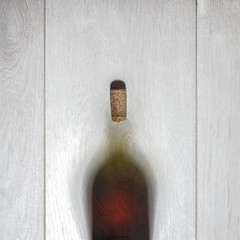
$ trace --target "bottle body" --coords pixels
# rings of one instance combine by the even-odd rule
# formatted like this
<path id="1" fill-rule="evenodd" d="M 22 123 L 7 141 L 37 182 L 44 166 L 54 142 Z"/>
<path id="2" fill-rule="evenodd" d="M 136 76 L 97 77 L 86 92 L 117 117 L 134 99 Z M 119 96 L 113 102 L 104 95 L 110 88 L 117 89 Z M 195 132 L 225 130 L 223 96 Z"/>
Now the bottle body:
<path id="1" fill-rule="evenodd" d="M 126 143 L 123 141 L 119 141 L 111 145 L 110 143 L 111 152 L 106 161 L 100 168 L 95 175 L 92 187 L 92 195 L 91 199 L 92 207 L 92 239 L 95 240 L 121 239 L 142 240 L 149 240 L 148 193 L 148 189 L 147 182 L 143 173 L 131 158 L 126 149 Z"/>

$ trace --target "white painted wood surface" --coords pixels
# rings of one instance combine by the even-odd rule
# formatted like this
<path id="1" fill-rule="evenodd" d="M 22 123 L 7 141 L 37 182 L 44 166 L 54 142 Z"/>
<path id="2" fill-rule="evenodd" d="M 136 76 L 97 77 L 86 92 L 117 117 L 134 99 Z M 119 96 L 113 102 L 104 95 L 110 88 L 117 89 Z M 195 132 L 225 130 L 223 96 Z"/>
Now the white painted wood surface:
<path id="1" fill-rule="evenodd" d="M 43 109 L 44 101 L 44 56 L 43 52 L 44 46 L 44 10 L 43 0 L 1 0 L 0 3 L 0 240 L 43 240 L 44 232 L 44 226 L 43 222 L 44 214 L 44 193 L 43 189 L 44 173 L 44 130 L 43 125 L 44 113 Z"/>
<path id="2" fill-rule="evenodd" d="M 195 235 L 195 72 L 195 2 L 191 0 L 160 1 L 156 0 L 145 1 L 141 0 L 123 1 L 117 0 L 63 1 L 47 1 L 46 44 L 46 205 L 46 239 L 53 240 L 88 239 L 86 211 L 84 203 L 86 194 L 84 187 L 87 181 L 86 174 L 88 167 L 103 146 L 110 120 L 109 86 L 112 80 L 119 79 L 126 81 L 128 96 L 128 118 L 133 129 L 135 142 L 153 169 L 157 190 L 157 195 L 154 224 L 153 239 L 176 239 L 193 240 Z"/>
<path id="3" fill-rule="evenodd" d="M 240 1 L 200 0 L 198 10 L 198 240 L 224 240 L 228 239 L 232 240 L 236 240 L 240 239 L 240 132 L 240 23 Z"/>

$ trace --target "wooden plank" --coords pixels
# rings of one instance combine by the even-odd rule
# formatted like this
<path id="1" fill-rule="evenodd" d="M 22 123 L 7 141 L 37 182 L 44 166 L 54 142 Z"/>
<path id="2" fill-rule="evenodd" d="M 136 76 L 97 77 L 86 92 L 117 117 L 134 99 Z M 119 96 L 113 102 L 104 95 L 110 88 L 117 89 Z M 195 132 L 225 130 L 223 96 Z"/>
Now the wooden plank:
<path id="1" fill-rule="evenodd" d="M 237 0 L 230 1 L 210 0 L 199 0 L 198 11 L 198 240 L 224 240 L 229 239 L 234 240 L 240 239 L 240 184 L 239 180 L 240 166 L 239 158 L 240 154 L 240 75 L 239 67 L 240 61 L 240 2 Z"/>
<path id="2" fill-rule="evenodd" d="M 151 167 L 155 181 L 155 193 L 156 197 L 153 222 L 153 239 L 179 239 L 192 240 L 195 236 L 195 29 L 195 2 L 191 0 L 174 0 L 168 1 L 160 0 L 137 0 L 125 1 L 115 0 L 63 1 L 47 1 L 47 45 L 46 96 L 46 165 L 46 235 L 47 239 L 89 239 L 86 204 L 86 183 L 90 180 L 87 175 L 89 167 L 93 161 L 100 162 L 100 157 L 96 159 L 102 148 L 107 137 L 108 127 L 111 123 L 109 94 L 110 81 L 120 79 L 126 82 L 128 97 L 128 118 L 132 128 L 134 141 Z"/>
<path id="3" fill-rule="evenodd" d="M 0 110 L 0 202 L 0 239 L 3 240 L 42 240 L 44 233 L 43 219 L 44 213 L 44 193 L 43 189 L 44 173 L 44 120 L 44 53 L 44 5 L 42 0 L 1 0 L 0 6 Z"/>

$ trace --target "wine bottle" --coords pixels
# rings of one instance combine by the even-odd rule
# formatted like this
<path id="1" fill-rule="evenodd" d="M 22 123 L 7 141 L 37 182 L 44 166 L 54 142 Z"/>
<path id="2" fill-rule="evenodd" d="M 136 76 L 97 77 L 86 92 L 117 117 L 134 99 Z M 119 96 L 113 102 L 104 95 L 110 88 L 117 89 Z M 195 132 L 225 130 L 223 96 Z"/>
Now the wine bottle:
<path id="1" fill-rule="evenodd" d="M 144 173 L 136 163 L 129 151 L 128 142 L 126 136 L 129 134 L 122 134 L 123 128 L 126 133 L 127 131 L 122 121 L 125 121 L 127 126 L 126 115 L 126 91 L 125 84 L 120 81 L 116 81 L 111 84 L 111 98 L 112 120 L 115 122 L 120 122 L 121 127 L 115 125 L 112 130 L 109 146 L 109 153 L 103 165 L 99 168 L 94 177 L 91 194 L 92 230 L 92 240 L 109 240 L 114 239 L 145 240 L 149 240 L 148 185 Z"/>

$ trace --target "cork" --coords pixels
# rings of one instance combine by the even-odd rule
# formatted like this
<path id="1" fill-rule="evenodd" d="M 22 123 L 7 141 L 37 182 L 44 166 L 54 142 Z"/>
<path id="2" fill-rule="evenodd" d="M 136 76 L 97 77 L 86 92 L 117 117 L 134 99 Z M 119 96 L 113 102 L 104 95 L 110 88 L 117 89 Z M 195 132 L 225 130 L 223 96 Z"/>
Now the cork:
<path id="1" fill-rule="evenodd" d="M 111 89 L 110 92 L 111 109 L 112 117 L 112 121 L 117 122 L 118 122 L 126 120 L 126 89 Z"/>

